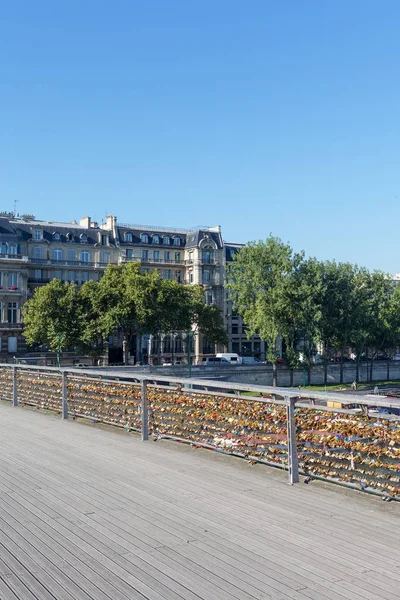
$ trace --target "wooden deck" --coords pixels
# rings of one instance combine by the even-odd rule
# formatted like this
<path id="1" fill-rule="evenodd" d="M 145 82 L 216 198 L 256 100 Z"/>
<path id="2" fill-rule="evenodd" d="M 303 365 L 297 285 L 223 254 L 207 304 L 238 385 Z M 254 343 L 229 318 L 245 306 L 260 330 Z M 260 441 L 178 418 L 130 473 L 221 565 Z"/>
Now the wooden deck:
<path id="1" fill-rule="evenodd" d="M 22 407 L 14 408 L 0 401 L 0 534 L 0 600 L 200 600 L 251 600 L 255 599 L 292 600 L 371 600 L 400 598 L 400 505 L 394 502 L 387 504 L 377 498 L 316 482 L 289 487 L 286 483 L 286 474 L 260 465 L 252 466 L 241 460 L 167 441 L 141 443 L 138 435 L 103 426 L 79 423 Z"/>

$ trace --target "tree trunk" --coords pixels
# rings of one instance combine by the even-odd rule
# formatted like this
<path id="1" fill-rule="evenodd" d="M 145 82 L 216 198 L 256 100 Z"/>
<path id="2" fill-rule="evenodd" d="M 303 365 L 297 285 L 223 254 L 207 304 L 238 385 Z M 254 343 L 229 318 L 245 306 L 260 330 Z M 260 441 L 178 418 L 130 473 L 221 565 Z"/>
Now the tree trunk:
<path id="1" fill-rule="evenodd" d="M 356 374 L 355 379 L 356 383 L 359 383 L 359 358 L 357 354 L 356 363 Z"/>
<path id="2" fill-rule="evenodd" d="M 311 384 L 311 369 L 310 365 L 308 365 L 307 372 L 307 385 L 310 386 Z"/>
<path id="3" fill-rule="evenodd" d="M 293 369 L 290 369 L 290 387 L 293 387 L 294 377 Z"/>
<path id="4" fill-rule="evenodd" d="M 374 360 L 372 356 L 371 360 L 370 369 L 370 380 L 372 383 L 373 379 L 373 364 Z"/>
<path id="5" fill-rule="evenodd" d="M 390 362 L 391 361 L 387 360 L 387 378 L 386 376 L 387 381 L 390 381 Z"/>
<path id="6" fill-rule="evenodd" d="M 340 369 L 340 384 L 344 383 L 343 382 L 343 361 L 344 349 L 342 348 L 341 352 Z"/>
<path id="7" fill-rule="evenodd" d="M 273 387 L 277 387 L 277 366 L 275 360 L 272 365 L 273 369 Z"/>
<path id="8" fill-rule="evenodd" d="M 325 387 L 327 385 L 328 371 L 328 340 L 325 340 L 324 345 L 324 383 Z"/>
<path id="9" fill-rule="evenodd" d="M 369 380 L 369 376 L 368 359 L 368 346 L 366 349 L 366 382 L 370 381 Z"/>

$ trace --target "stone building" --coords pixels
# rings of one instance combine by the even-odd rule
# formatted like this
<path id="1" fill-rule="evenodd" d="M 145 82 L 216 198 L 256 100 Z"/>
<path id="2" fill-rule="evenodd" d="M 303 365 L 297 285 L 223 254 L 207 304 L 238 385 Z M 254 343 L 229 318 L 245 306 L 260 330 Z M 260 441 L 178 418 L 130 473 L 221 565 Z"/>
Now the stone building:
<path id="1" fill-rule="evenodd" d="M 25 342 L 22 334 L 21 307 L 27 298 L 31 297 L 36 287 L 46 284 L 55 278 L 79 284 L 89 280 L 98 281 L 109 263 L 118 264 L 134 261 L 139 261 L 144 272 L 157 268 L 162 278 L 175 280 L 184 285 L 199 284 L 204 287 L 204 302 L 221 308 L 229 339 L 227 351 L 264 358 L 264 346 L 260 339 L 254 338 L 247 340 L 245 329 L 238 316 L 233 314 L 224 286 L 225 265 L 240 245 L 223 243 L 220 226 L 194 230 L 132 225 L 118 222 L 116 217 L 110 216 L 100 225 L 86 216 L 78 222 L 66 223 L 38 220 L 32 215 L 23 215 L 16 217 L 11 213 L 0 213 L 0 297 L 1 309 L 0 338 L 0 352 L 3 357 L 25 352 Z M 157 364 L 176 361 L 186 362 L 190 343 L 189 355 L 193 361 L 201 361 L 202 357 L 225 349 L 216 347 L 200 335 L 189 336 L 184 332 L 173 332 L 156 338 L 146 336 L 133 338 L 130 351 L 133 361 L 150 362 Z M 119 342 L 114 338 L 109 341 L 117 346 Z"/>

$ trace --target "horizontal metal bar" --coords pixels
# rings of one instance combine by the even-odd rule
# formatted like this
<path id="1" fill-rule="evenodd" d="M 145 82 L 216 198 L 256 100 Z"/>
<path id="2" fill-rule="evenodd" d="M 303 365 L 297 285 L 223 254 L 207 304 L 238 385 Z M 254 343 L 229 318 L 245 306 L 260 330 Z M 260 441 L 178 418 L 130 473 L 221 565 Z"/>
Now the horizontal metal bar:
<path id="1" fill-rule="evenodd" d="M 385 408 L 400 408 L 400 399 L 395 401 L 379 397 L 374 398 L 356 395 L 325 392 L 316 392 L 291 388 L 284 388 L 260 385 L 256 384 L 252 385 L 231 382 L 202 379 L 171 377 L 163 375 L 144 374 L 124 372 L 114 373 L 109 370 L 72 368 L 64 367 L 60 368 L 47 366 L 18 364 L 18 370 L 24 370 L 54 374 L 65 372 L 80 377 L 87 375 L 98 381 L 104 381 L 104 376 L 109 381 L 115 381 L 119 378 L 123 378 L 125 382 L 119 381 L 119 383 L 140 382 L 144 380 L 150 383 L 164 382 L 168 384 L 199 386 L 203 388 L 218 388 L 219 392 L 222 388 L 273 395 L 283 398 L 294 398 L 298 401 L 310 399 L 339 402 L 345 405 L 354 404 L 368 406 L 377 406 Z M 190 388 L 190 394 L 205 394 L 204 390 Z M 0 368 L 12 370 L 13 364 L 3 363 Z M 241 397 L 244 402 L 246 397 Z M 220 391 L 221 395 L 226 394 Z M 327 411 L 329 407 L 324 407 Z"/>

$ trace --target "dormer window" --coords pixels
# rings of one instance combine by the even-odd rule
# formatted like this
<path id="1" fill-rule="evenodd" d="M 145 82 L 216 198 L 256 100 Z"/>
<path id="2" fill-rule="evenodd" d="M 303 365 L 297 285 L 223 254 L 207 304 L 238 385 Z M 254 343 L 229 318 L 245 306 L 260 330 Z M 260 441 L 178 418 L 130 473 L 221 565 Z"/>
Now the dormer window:
<path id="1" fill-rule="evenodd" d="M 170 245 L 170 237 L 168 236 L 164 236 L 163 239 L 163 244 L 166 245 Z"/>
<path id="2" fill-rule="evenodd" d="M 149 243 L 149 238 L 147 234 L 143 233 L 141 235 L 141 242 L 147 244 Z"/>
<path id="3" fill-rule="evenodd" d="M 160 243 L 160 239 L 158 235 L 153 235 L 153 236 L 152 240 L 153 244 L 158 244 Z"/>
<path id="4" fill-rule="evenodd" d="M 178 237 L 174 237 L 173 243 L 175 244 L 173 245 L 180 246 L 181 244 L 181 239 Z"/>
<path id="5" fill-rule="evenodd" d="M 53 235 L 53 239 L 56 241 L 60 241 L 61 237 L 59 232 L 54 232 Z"/>
<path id="6" fill-rule="evenodd" d="M 36 229 L 38 230 L 34 230 L 34 240 L 37 241 L 41 241 L 43 238 L 43 230 L 42 230 Z"/>
<path id="7" fill-rule="evenodd" d="M 80 242 L 82 243 L 86 243 L 87 241 L 87 235 L 83 233 L 80 236 Z"/>
<path id="8" fill-rule="evenodd" d="M 12 243 L 8 245 L 8 254 L 12 255 L 16 255 L 17 253 L 17 245 Z"/>
<path id="9" fill-rule="evenodd" d="M 72 233 L 67 233 L 66 238 L 68 243 L 69 242 L 73 242 L 73 237 Z"/>
<path id="10" fill-rule="evenodd" d="M 129 242 L 131 243 L 133 241 L 132 234 L 133 233 L 127 232 L 126 231 L 124 238 L 125 238 L 125 242 Z"/>

